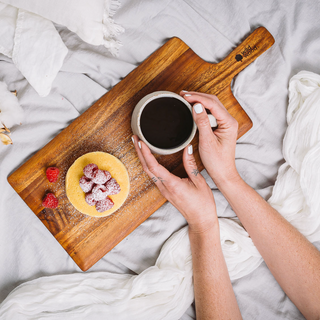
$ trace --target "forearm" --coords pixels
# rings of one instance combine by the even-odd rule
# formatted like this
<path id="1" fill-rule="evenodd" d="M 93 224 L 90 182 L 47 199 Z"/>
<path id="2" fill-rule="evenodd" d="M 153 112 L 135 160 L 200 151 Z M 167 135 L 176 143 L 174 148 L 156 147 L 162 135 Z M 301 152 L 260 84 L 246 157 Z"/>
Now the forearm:
<path id="1" fill-rule="evenodd" d="M 218 221 L 216 225 L 202 233 L 194 232 L 189 228 L 189 235 L 191 247 L 193 266 L 195 300 L 197 320 L 205 319 L 241 319 L 241 315 L 238 306 L 230 280 L 227 268 L 221 248 Z"/>
<path id="2" fill-rule="evenodd" d="M 293 302 L 304 315 L 307 319 L 319 319 L 320 313 L 319 307 L 320 295 L 320 253 L 311 243 L 249 186 L 243 180 L 239 178 L 229 182 L 218 183 L 219 188 L 230 204 L 261 254 L 272 273 L 282 288 Z"/>

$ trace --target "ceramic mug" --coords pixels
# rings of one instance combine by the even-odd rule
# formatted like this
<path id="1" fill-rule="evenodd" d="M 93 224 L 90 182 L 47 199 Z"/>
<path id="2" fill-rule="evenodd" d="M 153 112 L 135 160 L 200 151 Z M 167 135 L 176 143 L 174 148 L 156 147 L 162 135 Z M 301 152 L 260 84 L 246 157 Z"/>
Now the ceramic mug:
<path id="1" fill-rule="evenodd" d="M 192 117 L 192 107 L 184 98 L 177 94 L 169 91 L 157 91 L 147 95 L 138 102 L 134 109 L 131 120 L 131 126 L 133 133 L 139 137 L 149 148 L 152 152 L 158 154 L 163 155 L 167 155 L 175 153 L 185 148 L 191 142 L 195 135 L 197 129 L 196 125 L 192 118 L 193 125 L 191 132 L 187 139 L 181 144 L 175 147 L 166 149 L 167 148 L 160 148 L 153 145 L 146 139 L 142 132 L 141 125 L 140 121 L 142 113 L 145 107 L 152 101 L 156 99 L 163 98 L 174 98 L 179 100 L 188 108 L 190 112 Z M 211 127 L 216 127 L 217 123 L 215 117 L 209 113 L 208 115 Z M 161 132 L 158 133 L 161 135 Z"/>

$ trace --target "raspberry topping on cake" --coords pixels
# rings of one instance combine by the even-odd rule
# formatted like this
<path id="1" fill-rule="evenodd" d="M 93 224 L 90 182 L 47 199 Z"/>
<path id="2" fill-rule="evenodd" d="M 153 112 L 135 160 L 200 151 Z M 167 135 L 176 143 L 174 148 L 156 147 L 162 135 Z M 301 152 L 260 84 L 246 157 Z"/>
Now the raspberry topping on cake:
<path id="1" fill-rule="evenodd" d="M 105 183 L 105 187 L 106 185 L 108 195 L 114 195 L 118 194 L 121 190 L 120 186 L 114 178 L 111 178 L 110 180 Z"/>
<path id="2" fill-rule="evenodd" d="M 93 187 L 94 183 L 92 180 L 84 175 L 84 176 L 81 177 L 79 182 L 80 184 L 81 189 L 86 193 L 91 191 Z"/>
<path id="3" fill-rule="evenodd" d="M 103 170 L 104 173 L 106 177 L 106 182 L 110 180 L 111 179 L 111 175 L 109 171 Z"/>
<path id="4" fill-rule="evenodd" d="M 107 182 L 107 177 L 104 172 L 103 170 L 98 169 L 93 172 L 93 176 L 92 181 L 96 184 L 101 184 L 101 185 Z"/>
<path id="5" fill-rule="evenodd" d="M 88 193 L 86 193 L 85 197 L 85 201 L 86 201 L 88 205 L 93 206 L 96 204 L 96 200 L 94 199 L 94 195 L 90 192 Z"/>
<path id="6" fill-rule="evenodd" d="M 101 213 L 112 208 L 114 206 L 114 202 L 108 196 L 117 194 L 121 191 L 120 186 L 117 182 L 111 175 L 109 171 L 104 170 L 100 170 L 96 164 L 90 163 L 84 167 L 83 171 L 84 175 L 80 178 L 79 183 L 81 188 L 85 194 L 85 200 L 89 206 L 95 206 L 97 211 Z"/>
<path id="7" fill-rule="evenodd" d="M 84 167 L 83 172 L 85 176 L 91 179 L 93 178 L 96 170 L 98 170 L 98 166 L 95 164 L 91 163 Z"/>
<path id="8" fill-rule="evenodd" d="M 99 201 L 96 203 L 96 210 L 101 213 L 110 209 L 114 206 L 114 204 L 112 200 L 108 197 L 106 199 Z"/>
<path id="9" fill-rule="evenodd" d="M 108 195 L 106 186 L 99 184 L 98 184 L 93 187 L 92 192 L 93 196 L 96 201 L 105 200 Z"/>

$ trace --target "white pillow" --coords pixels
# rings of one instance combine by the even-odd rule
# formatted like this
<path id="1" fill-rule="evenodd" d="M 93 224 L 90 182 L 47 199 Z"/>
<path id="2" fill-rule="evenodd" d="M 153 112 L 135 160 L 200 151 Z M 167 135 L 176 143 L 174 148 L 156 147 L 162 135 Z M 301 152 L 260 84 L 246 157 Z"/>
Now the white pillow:
<path id="1" fill-rule="evenodd" d="M 119 41 L 116 41 L 115 36 L 124 31 L 122 27 L 114 23 L 112 17 L 120 3 L 116 0 L 58 0 L 1 0 L 1 2 L 29 11 L 54 22 L 61 25 L 65 26 L 70 30 L 76 33 L 81 39 L 90 44 L 95 45 L 103 45 L 110 50 L 113 55 L 117 54 L 120 45 Z"/>
<path id="2" fill-rule="evenodd" d="M 113 55 L 117 55 L 120 44 L 114 37 L 125 29 L 115 24 L 112 17 L 119 4 L 118 0 L 49 0 L 0 0 L 0 52 L 12 59 L 16 66 L 40 96 L 47 96 L 51 90 L 52 84 L 62 65 L 68 51 L 53 23 L 61 24 L 77 34 L 85 41 L 93 45 L 104 45 Z"/>
<path id="3" fill-rule="evenodd" d="M 35 14 L 19 9 L 18 14 L 12 57 L 14 63 L 30 84 L 38 93 L 42 97 L 47 96 L 50 92 L 53 82 L 62 66 L 64 59 L 69 52 L 52 22 Z"/>

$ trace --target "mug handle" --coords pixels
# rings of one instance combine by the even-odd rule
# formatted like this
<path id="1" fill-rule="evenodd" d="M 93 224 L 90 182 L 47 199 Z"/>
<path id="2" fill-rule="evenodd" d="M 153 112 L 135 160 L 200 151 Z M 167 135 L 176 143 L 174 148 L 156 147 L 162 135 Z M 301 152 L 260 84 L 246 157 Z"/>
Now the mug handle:
<path id="1" fill-rule="evenodd" d="M 210 122 L 210 126 L 213 128 L 218 126 L 217 123 L 216 119 L 212 114 L 208 114 L 209 122 Z"/>

